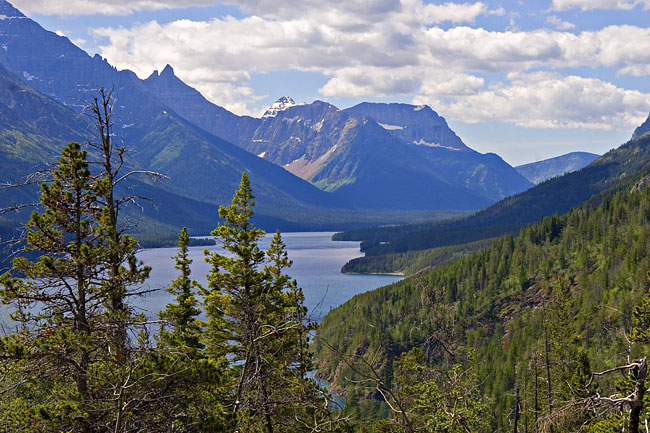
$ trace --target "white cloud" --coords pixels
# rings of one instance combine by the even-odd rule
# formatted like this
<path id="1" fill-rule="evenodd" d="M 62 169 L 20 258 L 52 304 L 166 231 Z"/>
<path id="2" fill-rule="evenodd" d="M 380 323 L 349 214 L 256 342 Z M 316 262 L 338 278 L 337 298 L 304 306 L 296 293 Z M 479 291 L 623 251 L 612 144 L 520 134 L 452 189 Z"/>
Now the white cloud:
<path id="1" fill-rule="evenodd" d="M 327 82 L 319 91 L 325 96 L 342 96 L 367 97 L 371 96 L 380 97 L 399 95 L 412 94 L 416 92 L 421 78 L 420 73 L 417 69 L 409 67 L 392 69 L 386 69 L 377 67 L 351 68 L 342 69 L 335 72 L 334 77 Z"/>
<path id="2" fill-rule="evenodd" d="M 607 27 L 598 31 L 585 31 L 576 35 L 571 33 L 546 30 L 493 32 L 469 27 L 457 27 L 447 30 L 436 28 L 429 29 L 421 36 L 421 40 L 428 48 L 426 56 L 429 63 L 440 67 L 452 65 L 459 70 L 466 70 L 488 72 L 504 72 L 523 71 L 543 67 L 565 68 L 570 67 L 603 67 L 614 68 L 622 74 L 634 70 L 638 75 L 639 67 L 650 63 L 650 29 L 624 25 Z"/>
<path id="3" fill-rule="evenodd" d="M 434 4 L 426 4 L 422 10 L 422 18 L 424 22 L 435 23 L 441 23 L 447 21 L 454 23 L 464 23 L 473 22 L 479 15 L 502 15 L 506 12 L 502 8 L 492 11 L 489 10 L 487 5 L 481 2 L 473 3 L 463 3 L 461 4 L 448 2 L 440 5 Z"/>
<path id="4" fill-rule="evenodd" d="M 646 116 L 650 107 L 650 94 L 645 94 L 638 91 L 622 89 L 610 83 L 595 79 L 576 76 L 563 76 L 552 73 L 540 72 L 536 73 L 509 73 L 507 83 L 499 83 L 485 90 L 472 95 L 457 97 L 448 102 L 425 95 L 417 95 L 412 102 L 419 104 L 431 104 L 451 119 L 467 122 L 481 122 L 491 120 L 499 120 L 513 123 L 520 126 L 539 128 L 584 128 L 605 130 L 628 129 L 641 123 Z"/>
<path id="5" fill-rule="evenodd" d="M 263 16 L 279 19 L 291 19 L 300 18 L 306 15 L 320 15 L 327 20 L 330 18 L 356 16 L 364 20 L 368 20 L 394 12 L 402 11 L 402 2 L 398 0 L 358 0 L 354 1 L 344 0 L 303 0 L 298 3 L 294 0 L 225 0 L 224 3 L 239 6 L 242 11 L 248 14 Z"/>
<path id="6" fill-rule="evenodd" d="M 561 11 L 570 9 L 593 10 L 597 9 L 616 10 L 631 10 L 641 4 L 645 10 L 650 9 L 650 0 L 553 0 L 552 5 L 552 9 Z"/>
<path id="7" fill-rule="evenodd" d="M 96 14 L 111 15 L 127 15 L 137 11 L 182 8 L 193 6 L 207 6 L 216 4 L 219 0 L 103 0 L 99 1 L 93 0 L 12 0 L 12 5 L 27 14 L 36 13 L 47 15 L 92 15 Z"/>
<path id="8" fill-rule="evenodd" d="M 237 3 L 248 16 L 241 18 L 227 17 L 205 21 L 181 20 L 164 24 L 149 22 L 129 28 L 103 28 L 95 30 L 96 35 L 107 39 L 101 54 L 119 68 L 129 68 L 143 78 L 170 63 L 180 78 L 199 90 L 212 101 L 240 114 L 256 114 L 255 104 L 261 99 L 250 86 L 250 74 L 292 70 L 320 72 L 330 79 L 319 91 L 326 97 L 386 97 L 417 94 L 416 102 L 431 102 L 459 118 L 464 109 L 468 118 L 477 121 L 495 118 L 519 124 L 553 127 L 624 128 L 634 125 L 642 111 L 647 114 L 649 95 L 620 88 L 599 79 L 539 74 L 538 70 L 561 70 L 565 68 L 610 68 L 621 74 L 641 76 L 650 74 L 650 29 L 633 26 L 610 26 L 599 30 L 574 33 L 549 29 L 494 31 L 466 26 L 456 26 L 446 29 L 434 26 L 438 23 L 472 22 L 481 15 L 504 14 L 502 9 L 492 10 L 483 2 L 426 4 L 421 0 L 363 0 L 359 2 L 306 0 L 299 6 L 287 0 L 242 0 Z M 572 24 L 550 15 L 548 23 L 561 30 L 574 28 Z M 497 82 L 486 87 L 485 73 L 495 73 Z M 509 74 L 507 81 L 499 83 L 503 74 Z"/>
<path id="9" fill-rule="evenodd" d="M 562 20 L 558 17 L 554 15 L 547 17 L 547 23 L 551 24 L 554 27 L 559 30 L 568 30 L 572 29 L 576 27 L 573 23 Z"/>

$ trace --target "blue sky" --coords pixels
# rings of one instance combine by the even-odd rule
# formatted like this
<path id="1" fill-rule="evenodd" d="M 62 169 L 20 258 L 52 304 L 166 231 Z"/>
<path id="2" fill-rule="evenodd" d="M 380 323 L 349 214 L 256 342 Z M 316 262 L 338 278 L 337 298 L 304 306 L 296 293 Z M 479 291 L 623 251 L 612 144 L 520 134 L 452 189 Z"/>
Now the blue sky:
<path id="1" fill-rule="evenodd" d="M 143 78 L 170 63 L 179 77 L 202 92 L 208 99 L 239 114 L 258 115 L 279 96 L 288 95 L 300 103 L 321 99 L 345 109 L 362 101 L 402 102 L 431 105 L 471 148 L 484 152 L 495 152 L 514 165 L 578 150 L 602 153 L 625 142 L 650 112 L 650 0 L 581 0 L 449 2 L 418 0 L 301 0 L 243 0 L 226 3 L 208 0 L 13 0 L 13 4 L 48 29 L 63 34 L 91 54 L 99 53 L 120 69 L 130 68 Z"/>

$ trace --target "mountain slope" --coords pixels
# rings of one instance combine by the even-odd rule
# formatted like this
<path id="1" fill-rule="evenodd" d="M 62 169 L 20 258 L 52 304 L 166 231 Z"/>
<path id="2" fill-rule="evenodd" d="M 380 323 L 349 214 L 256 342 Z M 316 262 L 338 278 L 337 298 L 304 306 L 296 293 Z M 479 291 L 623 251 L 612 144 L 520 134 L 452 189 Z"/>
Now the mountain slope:
<path id="1" fill-rule="evenodd" d="M 647 272 L 650 267 L 650 191 L 648 169 L 629 177 L 562 217 L 552 216 L 524 229 L 518 237 L 504 236 L 485 249 L 448 264 L 388 286 L 357 296 L 328 314 L 321 323 L 314 343 L 319 375 L 345 394 L 347 404 L 369 406 L 374 389 L 341 359 L 341 354 L 354 362 L 361 356 L 371 361 L 378 375 L 393 385 L 397 384 L 395 360 L 413 347 L 420 347 L 427 362 L 448 372 L 471 349 L 483 399 L 496 414 L 507 414 L 514 405 L 516 387 L 531 408 L 532 395 L 537 395 L 536 372 L 542 370 L 545 343 L 549 351 L 553 398 L 557 411 L 574 394 L 569 380 L 580 365 L 578 354 L 582 351 L 592 366 L 585 371 L 601 371 L 614 365 L 627 363 L 628 356 L 643 356 L 636 345 L 631 355 L 624 331 L 629 329 L 631 309 L 647 291 Z M 492 431 L 510 431 L 509 416 L 496 418 Z M 576 419 L 579 428 L 584 420 Z"/>
<path id="2" fill-rule="evenodd" d="M 352 231 L 334 236 L 338 240 L 362 240 L 367 255 L 376 255 L 426 249 L 440 246 L 460 244 L 497 236 L 506 233 L 516 234 L 523 226 L 555 213 L 564 214 L 572 207 L 584 202 L 592 196 L 610 187 L 619 181 L 634 175 L 647 167 L 650 162 L 650 136 L 646 136 L 633 140 L 605 154 L 581 170 L 551 179 L 517 195 L 502 200 L 470 216 L 447 221 L 413 224 Z"/>
<path id="3" fill-rule="evenodd" d="M 419 154 L 440 177 L 456 184 L 461 185 L 494 201 L 512 195 L 530 188 L 532 184 L 498 156 L 492 153 L 482 154 L 467 147 L 457 135 L 450 129 L 445 120 L 428 106 L 416 106 L 408 104 L 362 103 L 345 110 L 346 113 L 371 118 L 376 121 L 390 134 L 406 143 L 414 144 Z"/>
<path id="4" fill-rule="evenodd" d="M 79 117 L 71 110 L 26 85 L 0 65 L 0 170 L 3 182 L 19 183 L 24 181 L 26 176 L 39 170 L 50 168 L 58 161 L 61 150 L 69 141 L 84 142 L 93 136 L 93 131 L 83 117 Z M 144 214 L 139 208 L 134 208 L 129 211 L 129 219 L 140 226 L 132 229 L 137 232 L 153 230 L 154 226 L 160 232 L 174 231 L 187 224 L 204 233 L 214 225 L 216 206 L 178 195 L 162 188 L 160 183 L 150 185 L 131 177 L 122 193 L 129 194 L 128 190 L 136 189 L 139 195 L 152 200 L 158 205 L 154 208 L 146 202 L 142 203 L 145 210 Z M 31 186 L 6 189 L 0 188 L 0 200 L 3 208 L 37 201 L 38 183 Z M 10 226 L 27 217 L 25 213 L 11 213 L 4 215 L 14 221 Z M 127 167 L 134 168 L 133 162 L 127 159 Z M 30 212 L 32 208 L 27 208 L 24 212 Z"/>
<path id="5" fill-rule="evenodd" d="M 147 91 L 188 121 L 217 136 L 231 143 L 240 145 L 242 137 L 247 137 L 253 134 L 259 123 L 259 119 L 247 116 L 238 116 L 225 109 L 210 102 L 199 92 L 186 84 L 176 76 L 172 67 L 168 65 L 159 73 L 155 70 L 143 83 Z"/>
<path id="6" fill-rule="evenodd" d="M 631 139 L 635 139 L 640 137 L 644 134 L 650 131 L 650 115 L 649 115 L 645 122 L 637 128 L 634 132 Z"/>
<path id="7" fill-rule="evenodd" d="M 566 173 L 578 170 L 584 167 L 599 157 L 601 155 L 585 152 L 573 152 L 567 154 L 552 158 L 522 165 L 515 167 L 515 169 L 532 183 L 537 184 L 554 177 L 560 176 Z"/>

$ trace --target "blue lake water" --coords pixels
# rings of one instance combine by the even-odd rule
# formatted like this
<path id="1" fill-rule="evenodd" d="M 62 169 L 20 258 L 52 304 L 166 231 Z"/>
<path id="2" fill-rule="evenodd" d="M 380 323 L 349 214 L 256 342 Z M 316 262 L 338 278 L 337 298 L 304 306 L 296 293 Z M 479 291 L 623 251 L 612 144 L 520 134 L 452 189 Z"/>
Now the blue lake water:
<path id="1" fill-rule="evenodd" d="M 402 277 L 389 275 L 353 275 L 340 273 L 341 267 L 349 260 L 363 255 L 359 249 L 359 242 L 335 242 L 331 240 L 332 232 L 303 232 L 299 233 L 283 233 L 282 237 L 293 265 L 285 272 L 296 280 L 304 292 L 306 305 L 313 321 L 320 321 L 329 310 L 343 303 L 355 295 L 398 281 Z M 158 248 L 144 250 L 138 253 L 138 258 L 148 265 L 152 267 L 152 273 L 146 283 L 150 289 L 162 289 L 155 293 L 147 295 L 145 299 L 138 300 L 137 304 L 149 317 L 153 317 L 171 300 L 171 296 L 163 290 L 178 274 L 172 258 L 177 254 L 177 248 Z M 190 247 L 189 251 L 192 262 L 192 278 L 207 286 L 206 274 L 210 271 L 210 265 L 204 261 L 203 247 Z M 267 249 L 272 235 L 268 234 L 259 244 L 260 248 Z M 219 247 L 213 246 L 208 250 L 215 251 Z"/>
<path id="2" fill-rule="evenodd" d="M 328 311 L 343 303 L 355 295 L 398 281 L 402 277 L 387 275 L 353 275 L 340 273 L 341 267 L 350 259 L 361 256 L 358 242 L 335 242 L 331 240 L 332 232 L 309 232 L 305 233 L 286 233 L 282 235 L 289 256 L 294 265 L 285 272 L 297 281 L 305 296 L 305 304 L 308 308 L 312 321 L 319 322 Z M 142 250 L 136 256 L 152 269 L 150 277 L 145 283 L 148 288 L 156 291 L 147 295 L 143 298 L 131 299 L 132 304 L 140 311 L 152 318 L 172 300 L 172 296 L 164 290 L 178 274 L 173 257 L 177 254 L 177 248 L 158 248 Z M 192 260 L 192 278 L 207 286 L 206 276 L 211 266 L 205 262 L 203 251 L 205 247 L 189 247 L 189 253 Z M 14 309 L 0 304 L 0 333 L 2 328 L 11 329 L 15 325 L 9 319 L 8 314 Z M 272 235 L 267 235 L 259 244 L 262 249 L 267 249 Z M 218 246 L 206 247 L 211 251 L 217 250 Z"/>

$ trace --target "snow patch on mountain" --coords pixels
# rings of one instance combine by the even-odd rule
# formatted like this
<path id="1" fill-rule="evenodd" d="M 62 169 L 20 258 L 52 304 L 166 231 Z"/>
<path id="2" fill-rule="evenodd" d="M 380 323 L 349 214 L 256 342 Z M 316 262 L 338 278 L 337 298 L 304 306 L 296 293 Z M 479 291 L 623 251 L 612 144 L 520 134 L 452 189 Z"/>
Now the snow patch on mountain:
<path id="1" fill-rule="evenodd" d="M 413 141 L 413 144 L 426 146 L 431 147 L 437 147 L 446 149 L 450 150 L 459 151 L 462 150 L 454 147 L 444 146 L 437 143 L 426 142 L 425 140 L 421 139 L 418 141 Z"/>
<path id="2" fill-rule="evenodd" d="M 37 77 L 30 74 L 27 71 L 23 71 L 23 76 L 27 81 L 31 81 L 37 79 Z"/>
<path id="3" fill-rule="evenodd" d="M 413 111 L 419 111 L 425 108 L 427 106 L 425 105 L 421 105 L 414 107 Z"/>
<path id="4" fill-rule="evenodd" d="M 266 111 L 261 118 L 268 118 L 277 116 L 277 114 L 290 108 L 295 106 L 304 105 L 304 103 L 296 103 L 294 100 L 287 96 L 283 96 L 271 105 Z"/>
<path id="5" fill-rule="evenodd" d="M 405 128 L 402 126 L 394 125 L 379 123 L 377 123 L 385 129 L 388 130 L 402 130 Z"/>
<path id="6" fill-rule="evenodd" d="M 258 157 L 263 158 L 265 157 L 266 152 L 264 151 L 257 155 Z"/>
<path id="7" fill-rule="evenodd" d="M 317 124 L 312 127 L 312 129 L 318 132 L 320 132 L 324 124 L 325 119 L 321 119 Z"/>

